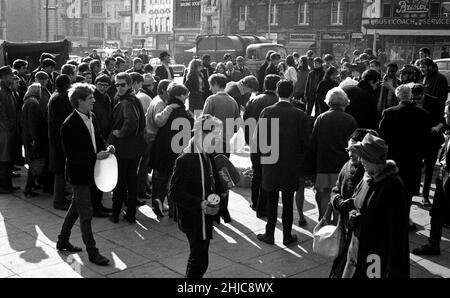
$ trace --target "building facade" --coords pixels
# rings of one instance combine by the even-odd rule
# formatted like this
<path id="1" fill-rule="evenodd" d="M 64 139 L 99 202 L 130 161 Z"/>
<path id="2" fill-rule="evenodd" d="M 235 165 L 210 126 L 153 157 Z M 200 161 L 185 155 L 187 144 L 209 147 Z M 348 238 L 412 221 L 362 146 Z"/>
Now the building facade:
<path id="1" fill-rule="evenodd" d="M 124 1 L 120 0 L 106 0 L 106 19 L 105 38 L 106 38 L 105 42 L 105 46 L 111 48 L 122 48 L 122 42 L 120 34 L 121 28 L 121 17 L 118 13 L 124 10 Z"/>
<path id="2" fill-rule="evenodd" d="M 430 48 L 433 59 L 441 58 L 443 47 L 450 47 L 450 1 L 442 0 L 373 0 L 366 4 L 363 12 L 362 31 L 371 44 L 378 48 L 384 48 L 390 61 L 394 61 L 400 64 L 410 63 L 418 58 L 418 52 L 421 47 L 426 47 Z"/>
<path id="3" fill-rule="evenodd" d="M 174 3 L 174 43 L 174 55 L 177 62 L 187 64 L 192 58 L 195 52 L 196 40 L 197 36 L 201 33 L 201 0 L 176 0 Z"/>
<path id="4" fill-rule="evenodd" d="M 1 40 L 6 39 L 7 33 L 7 25 L 6 14 L 7 16 L 6 9 L 6 5 L 5 0 L 0 0 L 0 38 Z"/>
<path id="5" fill-rule="evenodd" d="M 363 4 L 363 0 L 343 0 L 339 1 L 325 0 L 242 0 L 232 2 L 232 9 L 231 31 L 236 34 L 253 34 L 267 37 L 275 42 L 285 45 L 290 53 L 295 51 L 303 54 L 310 49 L 314 50 L 317 55 L 332 54 L 338 59 L 350 54 L 355 48 L 360 48 L 365 46 L 361 29 L 361 20 Z"/>
<path id="6" fill-rule="evenodd" d="M 232 0 L 202 0 L 201 5 L 201 34 L 230 34 L 231 6 Z"/>
<path id="7" fill-rule="evenodd" d="M 138 48 L 143 47 L 154 50 L 163 50 L 167 51 L 172 49 L 173 31 L 173 12 L 174 4 L 173 0 L 133 0 L 133 6 L 132 10 L 133 18 L 133 47 Z"/>

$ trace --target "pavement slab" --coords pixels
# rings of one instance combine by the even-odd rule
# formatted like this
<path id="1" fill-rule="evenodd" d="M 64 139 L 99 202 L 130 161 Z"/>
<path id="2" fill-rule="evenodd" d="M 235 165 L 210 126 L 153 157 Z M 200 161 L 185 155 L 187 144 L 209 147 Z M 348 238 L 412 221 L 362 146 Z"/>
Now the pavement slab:
<path id="1" fill-rule="evenodd" d="M 181 278 L 184 276 L 164 266 L 157 262 L 152 262 L 147 264 L 146 264 L 129 269 L 116 273 L 106 276 L 109 278 L 141 278 L 144 276 L 147 278 Z"/>
<path id="2" fill-rule="evenodd" d="M 270 276 L 269 274 L 256 270 L 248 266 L 241 264 L 233 264 L 233 265 L 214 271 L 210 270 L 210 271 L 206 273 L 205 278 L 218 278 L 231 277 L 240 279 L 251 278 L 269 278 Z"/>

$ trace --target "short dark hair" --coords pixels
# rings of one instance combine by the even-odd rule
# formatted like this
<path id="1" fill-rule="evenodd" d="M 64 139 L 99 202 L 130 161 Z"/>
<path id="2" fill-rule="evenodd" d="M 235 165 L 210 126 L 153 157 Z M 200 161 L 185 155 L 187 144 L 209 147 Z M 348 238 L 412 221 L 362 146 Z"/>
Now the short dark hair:
<path id="1" fill-rule="evenodd" d="M 96 67 L 101 67 L 101 61 L 96 59 L 91 61 L 90 62 L 90 66 L 91 68 Z"/>
<path id="2" fill-rule="evenodd" d="M 133 66 L 134 66 L 138 63 L 144 64 L 143 63 L 142 59 L 141 59 L 137 57 L 133 59 Z"/>
<path id="3" fill-rule="evenodd" d="M 421 51 L 427 55 L 429 56 L 430 54 L 431 53 L 429 48 L 425 47 L 422 48 L 421 49 L 420 47 L 419 52 Z"/>
<path id="4" fill-rule="evenodd" d="M 130 76 L 131 78 L 132 84 L 144 82 L 144 79 L 142 75 L 136 72 L 132 72 L 131 74 L 130 72 Z"/>
<path id="5" fill-rule="evenodd" d="M 78 67 L 79 74 L 80 73 L 84 73 L 82 72 L 88 71 L 90 70 L 89 65 L 88 63 L 81 63 Z"/>
<path id="6" fill-rule="evenodd" d="M 270 61 L 271 55 L 276 52 L 272 50 L 269 50 L 266 55 L 266 60 L 269 61 Z"/>
<path id="7" fill-rule="evenodd" d="M 66 64 L 68 64 L 73 65 L 78 67 L 79 63 L 77 61 L 73 60 L 69 60 Z"/>
<path id="8" fill-rule="evenodd" d="M 276 53 L 274 53 L 270 56 L 270 60 L 272 61 L 276 60 L 280 60 L 281 58 L 280 54 L 279 54 L 275 52 Z"/>
<path id="9" fill-rule="evenodd" d="M 290 55 L 286 57 L 286 64 L 289 66 L 295 66 L 295 61 L 294 56 Z"/>
<path id="10" fill-rule="evenodd" d="M 255 76 L 247 76 L 241 80 L 244 86 L 245 86 L 253 90 L 253 91 L 257 91 L 259 89 L 259 85 L 258 80 Z"/>
<path id="11" fill-rule="evenodd" d="M 105 65 L 109 66 L 111 62 L 116 62 L 116 59 L 113 57 L 107 57 L 105 60 Z"/>
<path id="12" fill-rule="evenodd" d="M 167 92 L 168 87 L 171 82 L 170 80 L 164 79 L 165 80 L 161 80 L 158 85 L 157 90 L 158 95 L 162 96 L 164 93 L 162 92 L 166 91 Z"/>
<path id="13" fill-rule="evenodd" d="M 318 63 L 323 64 L 323 62 L 322 58 L 318 57 L 315 57 L 313 60 L 313 62 L 317 62 Z"/>
<path id="14" fill-rule="evenodd" d="M 189 92 L 189 90 L 183 85 L 176 83 L 170 83 L 168 87 L 167 91 L 171 100 L 179 96 L 188 94 Z"/>
<path id="15" fill-rule="evenodd" d="M 325 79 L 329 79 L 334 73 L 338 74 L 338 70 L 333 66 L 330 66 L 326 71 L 324 75 L 324 76 Z"/>
<path id="16" fill-rule="evenodd" d="M 62 66 L 61 70 L 61 74 L 65 74 L 70 76 L 71 75 L 75 75 L 75 67 L 73 65 L 69 64 L 66 64 Z"/>
<path id="17" fill-rule="evenodd" d="M 291 81 L 284 80 L 280 80 L 277 84 L 277 90 L 276 88 L 277 93 L 280 98 L 289 98 L 293 94 L 294 88 L 294 87 Z"/>
<path id="18" fill-rule="evenodd" d="M 394 68 L 398 70 L 399 66 L 398 68 L 398 64 L 394 62 L 389 62 L 391 63 L 387 64 L 387 68 Z"/>
<path id="19" fill-rule="evenodd" d="M 206 54 L 202 56 L 202 60 L 209 59 L 211 59 L 211 56 L 208 54 Z"/>
<path id="20" fill-rule="evenodd" d="M 93 59 L 94 61 L 94 59 L 90 57 L 86 57 L 82 59 L 82 62 L 85 63 L 90 63 Z"/>
<path id="21" fill-rule="evenodd" d="M 346 62 L 342 64 L 342 67 L 347 67 L 350 71 L 352 67 L 352 64 L 349 62 Z"/>
<path id="22" fill-rule="evenodd" d="M 28 62 L 24 60 L 20 59 L 18 59 L 13 62 L 13 68 L 15 69 L 19 69 L 23 67 L 28 65 Z"/>
<path id="23" fill-rule="evenodd" d="M 412 94 L 415 95 L 422 95 L 425 91 L 425 87 L 424 85 L 419 83 L 416 83 L 412 86 L 411 91 L 412 89 Z"/>
<path id="24" fill-rule="evenodd" d="M 92 85 L 84 83 L 75 83 L 69 90 L 69 98 L 70 102 L 74 108 L 77 108 L 79 105 L 78 99 L 79 101 L 80 99 L 84 101 L 90 95 L 94 93 L 94 88 Z"/>
<path id="25" fill-rule="evenodd" d="M 144 67 L 144 71 L 145 73 L 149 73 L 153 72 L 154 69 L 152 65 L 150 64 L 146 64 Z"/>
<path id="26" fill-rule="evenodd" d="M 433 66 L 435 65 L 435 62 L 430 58 L 424 58 L 419 61 L 420 65 Z"/>
<path id="27" fill-rule="evenodd" d="M 358 128 L 351 134 L 348 140 L 352 140 L 356 142 L 362 142 L 367 134 L 369 133 L 373 135 L 374 136 L 378 137 L 378 133 L 375 131 L 371 129 L 362 128 Z"/>
<path id="28" fill-rule="evenodd" d="M 267 90 L 272 91 L 276 91 L 278 82 L 281 80 L 281 77 L 277 75 L 271 74 L 269 75 L 267 75 L 264 80 L 264 88 Z"/>
<path id="29" fill-rule="evenodd" d="M 232 55 L 229 53 L 225 53 L 227 54 L 224 54 L 223 60 L 231 59 L 232 61 Z"/>
<path id="30" fill-rule="evenodd" d="M 378 71 L 371 69 L 364 71 L 364 73 L 362 75 L 362 80 L 366 82 L 371 82 L 369 81 L 376 82 L 377 82 L 381 80 L 381 75 Z"/>
<path id="31" fill-rule="evenodd" d="M 228 80 L 226 76 L 222 74 L 214 74 L 212 75 L 211 75 L 208 81 L 210 86 L 217 85 L 221 88 L 223 89 L 226 87 Z"/>
<path id="32" fill-rule="evenodd" d="M 314 55 L 314 51 L 310 50 L 308 50 L 306 54 L 308 58 L 309 57 L 312 57 Z"/>
<path id="33" fill-rule="evenodd" d="M 56 67 L 56 63 L 53 59 L 47 58 L 43 60 L 42 65 L 43 68 L 48 67 L 54 67 L 54 68 Z"/>
<path id="34" fill-rule="evenodd" d="M 68 75 L 64 74 L 62 74 L 58 76 L 55 81 L 55 86 L 58 91 L 63 92 L 67 91 L 70 87 L 71 83 L 71 81 Z"/>
<path id="35" fill-rule="evenodd" d="M 123 72 L 120 73 L 116 75 L 116 80 L 125 80 L 128 85 L 129 85 L 133 82 L 132 81 L 130 74 Z"/>
<path id="36" fill-rule="evenodd" d="M 121 64 L 125 64 L 126 62 L 124 58 L 120 57 L 116 57 L 116 66 Z"/>
<path id="37" fill-rule="evenodd" d="M 334 59 L 333 55 L 329 54 L 327 54 L 324 56 L 324 60 L 327 61 L 333 61 Z"/>
<path id="38" fill-rule="evenodd" d="M 112 83 L 112 82 L 109 76 L 105 74 L 100 74 L 102 75 L 97 76 L 95 80 L 95 84 L 96 84 L 100 82 L 104 83 L 108 83 L 110 86 Z"/>
<path id="39" fill-rule="evenodd" d="M 293 57 L 298 59 L 300 56 L 298 52 L 294 52 L 292 55 Z"/>
<path id="40" fill-rule="evenodd" d="M 170 54 L 168 52 L 164 51 L 165 52 L 160 53 L 159 58 L 160 60 L 164 60 L 166 57 L 170 57 Z"/>

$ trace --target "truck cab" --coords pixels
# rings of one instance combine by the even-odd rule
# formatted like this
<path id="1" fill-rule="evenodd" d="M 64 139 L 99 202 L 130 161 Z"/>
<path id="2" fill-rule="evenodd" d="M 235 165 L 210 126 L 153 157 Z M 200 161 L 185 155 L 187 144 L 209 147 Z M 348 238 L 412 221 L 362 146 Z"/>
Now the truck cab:
<path id="1" fill-rule="evenodd" d="M 280 54 L 281 60 L 285 60 L 287 56 L 287 52 L 286 48 L 282 45 L 278 44 L 266 43 L 262 43 L 260 44 L 253 44 L 248 46 L 246 50 L 246 54 L 245 58 L 246 60 L 246 64 L 252 74 L 256 74 L 259 68 L 264 62 L 268 51 L 272 50 Z"/>

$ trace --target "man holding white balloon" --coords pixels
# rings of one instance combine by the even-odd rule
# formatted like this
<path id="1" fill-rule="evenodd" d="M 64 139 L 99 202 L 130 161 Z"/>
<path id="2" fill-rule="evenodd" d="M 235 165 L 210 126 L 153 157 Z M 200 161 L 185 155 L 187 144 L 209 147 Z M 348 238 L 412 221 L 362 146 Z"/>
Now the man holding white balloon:
<path id="1" fill-rule="evenodd" d="M 109 146 L 106 151 L 106 142 L 101 136 L 94 114 L 92 112 L 95 101 L 94 96 L 94 90 L 91 85 L 78 83 L 74 85 L 69 91 L 69 98 L 71 103 L 75 110 L 65 121 L 61 129 L 63 147 L 66 157 L 66 178 L 73 187 L 73 196 L 71 205 L 67 213 L 58 239 L 57 246 L 58 250 L 73 253 L 81 252 L 83 249 L 73 246 L 69 241 L 72 228 L 79 216 L 82 238 L 87 250 L 90 262 L 100 266 L 105 266 L 110 262 L 107 258 L 101 255 L 96 247 L 96 243 L 94 239 L 91 224 L 93 216 L 93 211 L 91 199 L 90 188 L 94 181 L 94 168 L 97 160 L 102 160 L 106 159 L 115 152 L 115 147 Z"/>

